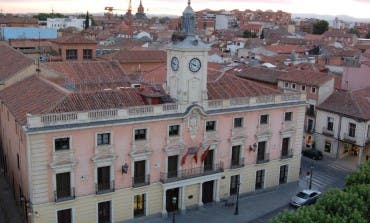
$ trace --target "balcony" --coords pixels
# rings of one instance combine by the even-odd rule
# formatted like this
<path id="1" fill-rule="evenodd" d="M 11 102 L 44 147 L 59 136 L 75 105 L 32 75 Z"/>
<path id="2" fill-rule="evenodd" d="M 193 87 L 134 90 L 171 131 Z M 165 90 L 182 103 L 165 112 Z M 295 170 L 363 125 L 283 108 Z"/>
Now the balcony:
<path id="1" fill-rule="evenodd" d="M 284 159 L 288 159 L 293 157 L 293 150 L 291 149 L 287 150 L 284 150 L 286 151 L 282 150 L 281 155 L 281 157 L 279 158 Z"/>
<path id="2" fill-rule="evenodd" d="M 145 186 L 150 184 L 150 175 L 148 174 L 143 176 L 132 177 L 132 187 L 140 187 Z"/>
<path id="3" fill-rule="evenodd" d="M 344 133 L 343 138 L 344 141 L 355 144 L 356 142 L 355 134 L 354 136 L 350 136 L 348 133 Z"/>
<path id="4" fill-rule="evenodd" d="M 223 172 L 224 168 L 223 167 L 223 161 L 218 163 L 211 166 L 194 168 L 177 171 L 176 170 L 177 174 L 173 172 L 161 172 L 160 175 L 160 179 L 162 183 L 168 183 L 182 180 L 192 178 L 208 175 L 214 174 L 216 173 Z"/>
<path id="5" fill-rule="evenodd" d="M 296 122 L 294 121 L 286 121 L 282 123 L 282 127 L 280 131 L 280 133 L 288 132 L 292 132 L 296 131 Z"/>
<path id="6" fill-rule="evenodd" d="M 230 169 L 234 169 L 243 167 L 245 166 L 244 157 L 242 157 L 240 158 L 235 160 L 231 160 L 231 162 Z"/>
<path id="7" fill-rule="evenodd" d="M 109 182 L 97 183 L 95 185 L 96 194 L 101 194 L 110 193 L 115 191 L 115 181 L 113 180 Z"/>
<path id="8" fill-rule="evenodd" d="M 270 136 L 272 135 L 272 131 L 270 129 L 270 125 L 268 124 L 261 124 L 257 126 L 257 130 L 256 135 L 259 136 Z"/>
<path id="9" fill-rule="evenodd" d="M 265 157 L 259 158 L 257 156 L 256 164 L 263 164 L 269 162 L 270 158 L 269 160 L 269 153 L 265 153 L 264 156 Z"/>
<path id="10" fill-rule="evenodd" d="M 333 130 L 329 130 L 327 127 L 323 127 L 322 134 L 328 136 L 332 137 L 333 135 L 334 137 L 334 131 Z"/>
<path id="11" fill-rule="evenodd" d="M 71 190 L 55 190 L 54 193 L 54 201 L 57 202 L 61 202 L 75 199 L 75 188 L 73 187 L 69 189 Z"/>

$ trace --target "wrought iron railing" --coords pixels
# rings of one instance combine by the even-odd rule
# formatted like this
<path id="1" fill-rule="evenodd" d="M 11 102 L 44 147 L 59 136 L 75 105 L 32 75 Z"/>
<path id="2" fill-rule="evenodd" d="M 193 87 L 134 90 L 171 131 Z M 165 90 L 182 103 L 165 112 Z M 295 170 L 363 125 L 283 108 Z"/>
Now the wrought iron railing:
<path id="1" fill-rule="evenodd" d="M 95 186 L 96 194 L 101 194 L 113 192 L 115 191 L 115 181 L 113 180 L 111 181 L 99 183 L 96 183 Z"/>
<path id="2" fill-rule="evenodd" d="M 145 186 L 150 184 L 150 176 L 148 173 L 147 175 L 132 177 L 132 187 L 138 187 Z"/>
<path id="3" fill-rule="evenodd" d="M 72 188 L 65 190 L 55 190 L 54 193 L 54 201 L 56 202 L 60 202 L 64 201 L 71 200 L 75 199 L 75 189 L 73 186 Z"/>

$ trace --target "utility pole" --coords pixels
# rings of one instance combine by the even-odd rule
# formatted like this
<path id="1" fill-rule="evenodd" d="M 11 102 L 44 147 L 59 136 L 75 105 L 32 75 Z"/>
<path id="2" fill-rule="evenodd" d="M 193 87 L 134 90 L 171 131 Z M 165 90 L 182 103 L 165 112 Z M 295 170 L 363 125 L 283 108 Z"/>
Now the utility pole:
<path id="1" fill-rule="evenodd" d="M 239 197 L 240 183 L 240 176 L 237 183 L 237 194 L 236 203 L 234 215 L 238 215 L 239 213 L 238 202 L 239 204 Z"/>
<path id="2" fill-rule="evenodd" d="M 312 187 L 312 183 L 313 171 L 314 168 L 313 163 L 312 161 L 310 168 L 310 174 L 309 189 L 313 188 Z"/>

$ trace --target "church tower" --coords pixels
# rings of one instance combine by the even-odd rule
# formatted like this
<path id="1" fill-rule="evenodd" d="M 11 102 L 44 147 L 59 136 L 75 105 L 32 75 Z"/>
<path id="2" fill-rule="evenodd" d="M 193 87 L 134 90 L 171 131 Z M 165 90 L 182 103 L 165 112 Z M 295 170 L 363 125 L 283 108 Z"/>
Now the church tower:
<path id="1" fill-rule="evenodd" d="M 184 36 L 184 39 L 179 41 L 175 41 L 170 44 L 167 49 L 167 90 L 171 97 L 177 100 L 177 103 L 184 104 L 201 103 L 207 99 L 207 83 L 208 55 L 209 47 L 199 39 L 195 34 L 196 24 L 195 13 L 191 6 L 190 0 L 188 0 L 188 5 L 183 12 L 182 24 Z"/>

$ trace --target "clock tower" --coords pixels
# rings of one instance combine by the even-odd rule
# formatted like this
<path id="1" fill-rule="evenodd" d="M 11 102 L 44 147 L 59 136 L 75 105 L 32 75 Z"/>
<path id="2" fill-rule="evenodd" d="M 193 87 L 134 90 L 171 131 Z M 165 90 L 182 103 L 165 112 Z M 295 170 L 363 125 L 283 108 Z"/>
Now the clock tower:
<path id="1" fill-rule="evenodd" d="M 175 41 L 170 44 L 167 49 L 167 90 L 172 98 L 176 99 L 178 103 L 182 104 L 201 103 L 207 99 L 207 67 L 209 47 L 198 38 L 195 35 L 196 24 L 195 13 L 190 5 L 190 0 L 188 0 L 188 5 L 184 11 L 182 21 L 182 33 L 184 38 L 181 40 Z"/>

